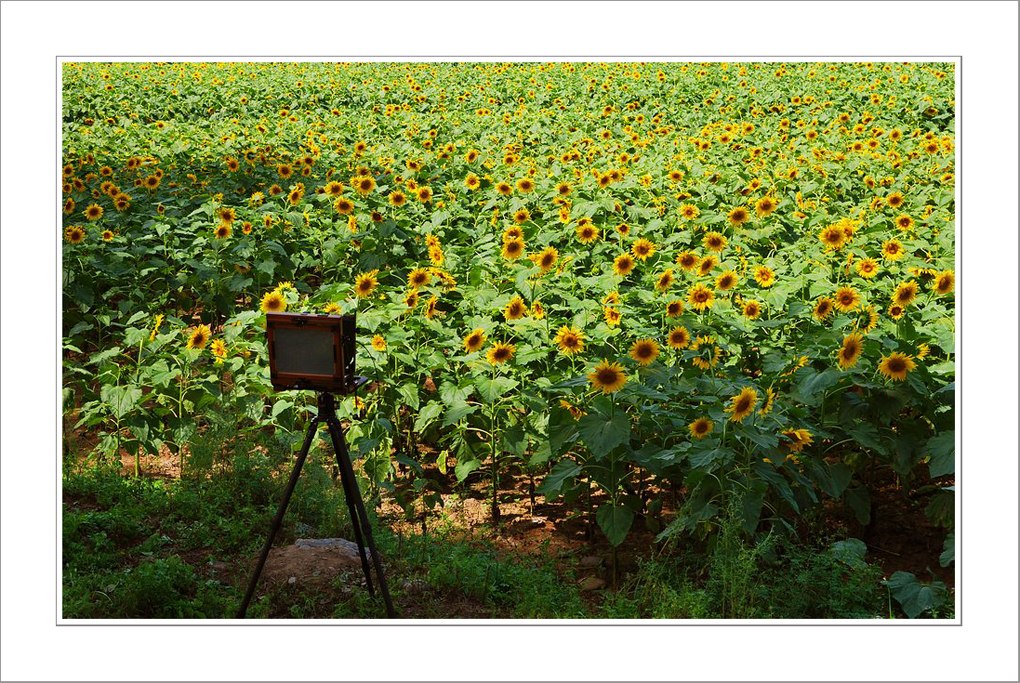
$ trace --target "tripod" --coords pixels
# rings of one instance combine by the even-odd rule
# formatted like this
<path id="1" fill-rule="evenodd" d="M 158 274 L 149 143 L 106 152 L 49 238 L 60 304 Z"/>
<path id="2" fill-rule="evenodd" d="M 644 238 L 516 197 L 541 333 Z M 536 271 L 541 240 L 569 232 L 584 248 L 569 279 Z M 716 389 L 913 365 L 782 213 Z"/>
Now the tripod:
<path id="1" fill-rule="evenodd" d="M 388 590 L 380 558 L 376 549 L 365 509 L 352 466 L 341 425 L 336 416 L 335 400 L 332 394 L 321 391 L 318 395 L 318 414 L 312 419 L 279 508 L 272 522 L 270 534 L 263 548 L 236 618 L 244 618 L 258 581 L 300 475 L 304 463 L 320 423 L 326 424 L 332 441 L 345 497 L 350 515 L 369 594 L 375 595 L 369 564 L 369 556 L 375 569 L 386 610 L 387 617 L 395 619 L 395 613 Z"/>

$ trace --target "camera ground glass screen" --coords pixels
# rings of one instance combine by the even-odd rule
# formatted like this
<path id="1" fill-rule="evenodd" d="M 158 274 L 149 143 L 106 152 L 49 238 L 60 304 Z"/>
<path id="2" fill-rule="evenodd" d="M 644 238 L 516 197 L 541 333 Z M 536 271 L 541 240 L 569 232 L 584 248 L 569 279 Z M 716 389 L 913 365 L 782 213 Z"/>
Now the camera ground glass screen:
<path id="1" fill-rule="evenodd" d="M 299 329 L 291 328 L 278 328 L 275 332 L 275 356 L 277 373 L 333 376 L 334 372 L 334 334 L 331 330 L 308 328 Z"/>

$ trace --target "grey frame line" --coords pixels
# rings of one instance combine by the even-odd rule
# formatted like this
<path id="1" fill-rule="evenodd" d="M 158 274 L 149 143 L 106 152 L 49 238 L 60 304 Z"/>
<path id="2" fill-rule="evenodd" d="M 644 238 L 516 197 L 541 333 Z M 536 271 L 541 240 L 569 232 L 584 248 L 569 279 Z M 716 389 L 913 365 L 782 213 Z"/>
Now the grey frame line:
<path id="1" fill-rule="evenodd" d="M 263 55 L 55 55 L 55 108 L 58 118 L 56 132 L 57 169 L 61 167 L 62 112 L 60 108 L 62 89 L 61 64 L 66 61 L 83 61 L 99 59 L 152 59 L 156 61 L 171 61 L 175 59 L 275 59 L 286 61 L 291 59 L 353 61 L 368 59 L 503 59 L 533 59 L 543 61 L 592 59 L 603 62 L 625 59 L 657 60 L 726 58 L 728 62 L 743 59 L 850 60 L 860 62 L 884 59 L 934 59 L 955 60 L 957 67 L 954 75 L 957 92 L 955 142 L 956 187 L 954 191 L 955 215 L 955 259 L 962 265 L 963 233 L 961 228 L 963 179 L 959 172 L 963 154 L 959 139 L 962 131 L 963 55 L 771 55 L 615 55 L 611 57 L 584 55 L 434 55 L 359 55 L 355 56 Z M 455 628 L 494 627 L 538 628 L 545 627 L 651 627 L 655 628 L 736 626 L 757 628 L 874 627 L 889 622 L 868 620 L 857 623 L 834 623 L 824 620 L 813 620 L 808 623 L 719 623 L 715 620 L 653 623 L 609 620 L 605 623 L 576 623 L 570 620 L 552 623 L 510 623 L 506 620 L 455 623 L 405 623 L 401 620 L 362 620 L 345 623 L 321 622 L 305 623 L 276 620 L 265 622 L 230 620 L 181 623 L 151 623 L 142 619 L 124 623 L 77 623 L 61 622 L 61 604 L 62 572 L 59 563 L 62 536 L 58 527 L 55 540 L 57 565 L 54 627 L 79 627 L 132 628 L 136 626 L 201 627 L 267 627 L 276 626 L 299 627 L 451 627 Z M 56 484 L 57 520 L 62 524 L 62 460 L 61 456 L 62 412 L 62 347 L 61 343 L 62 287 L 58 285 L 54 335 L 57 340 L 56 389 L 57 410 L 55 416 L 56 454 L 54 480 Z M 963 336 L 963 314 L 962 297 L 957 296 L 955 311 L 957 316 L 955 354 L 956 369 L 955 408 L 960 449 L 956 452 L 955 477 L 962 478 L 963 451 L 962 392 L 959 368 Z M 958 486 L 955 492 L 960 512 L 954 523 L 955 538 L 959 554 L 955 557 L 957 586 L 963 583 L 963 539 L 959 531 L 963 515 L 963 491 Z M 895 628 L 950 628 L 963 626 L 963 602 L 958 591 L 956 609 L 958 623 L 927 622 L 916 620 L 897 620 Z M 57 282 L 62 285 L 61 199 L 60 184 L 54 181 L 57 228 L 55 235 L 55 251 Z M 957 290 L 963 287 L 958 278 Z M 863 0 L 867 2 L 879 2 L 883 0 Z"/>

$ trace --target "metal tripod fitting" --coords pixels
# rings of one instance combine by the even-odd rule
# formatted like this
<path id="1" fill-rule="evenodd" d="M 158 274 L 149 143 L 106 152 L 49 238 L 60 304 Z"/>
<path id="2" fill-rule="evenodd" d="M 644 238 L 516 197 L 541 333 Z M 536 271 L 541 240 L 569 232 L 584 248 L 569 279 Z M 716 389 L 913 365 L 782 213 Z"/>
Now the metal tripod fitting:
<path id="1" fill-rule="evenodd" d="M 318 413 L 310 422 L 302 448 L 296 461 L 279 507 L 272 523 L 270 533 L 263 547 L 236 618 L 244 618 L 287 508 L 320 423 L 325 423 L 330 435 L 340 473 L 342 485 L 369 594 L 374 596 L 375 592 L 369 562 L 374 566 L 388 619 L 396 617 L 389 593 L 380 557 L 376 549 L 369 520 L 359 489 L 346 443 L 344 430 L 336 415 L 335 399 L 331 393 L 321 391 L 318 395 Z"/>

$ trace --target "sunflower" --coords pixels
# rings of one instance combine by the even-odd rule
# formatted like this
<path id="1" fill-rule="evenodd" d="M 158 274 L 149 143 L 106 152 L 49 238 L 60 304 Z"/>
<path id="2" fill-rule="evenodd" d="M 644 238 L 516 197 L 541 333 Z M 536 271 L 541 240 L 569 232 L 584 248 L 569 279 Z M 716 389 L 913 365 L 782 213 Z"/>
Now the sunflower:
<path id="1" fill-rule="evenodd" d="M 477 175 L 473 173 L 469 173 L 465 178 L 464 183 L 466 187 L 470 190 L 475 190 L 479 188 L 481 183 L 480 179 Z"/>
<path id="2" fill-rule="evenodd" d="M 888 312 L 891 318 L 898 320 L 904 316 L 905 310 L 903 306 L 894 303 L 889 307 Z"/>
<path id="3" fill-rule="evenodd" d="M 860 303 L 860 297 L 857 291 L 851 287 L 845 286 L 837 290 L 834 297 L 834 306 L 839 310 L 843 312 L 848 312 L 857 308 Z"/>
<path id="4" fill-rule="evenodd" d="M 339 213 L 343 215 L 351 215 L 354 209 L 354 205 L 352 201 L 344 197 L 339 197 L 333 204 L 334 209 Z"/>
<path id="5" fill-rule="evenodd" d="M 727 239 L 721 234 L 714 231 L 709 231 L 703 238 L 702 242 L 705 248 L 714 252 L 720 252 L 727 246 Z"/>
<path id="6" fill-rule="evenodd" d="M 663 292 L 669 289 L 672 285 L 674 281 L 674 273 L 671 268 L 665 270 L 658 278 L 655 285 L 656 290 Z"/>
<path id="7" fill-rule="evenodd" d="M 605 394 L 614 393 L 622 388 L 628 379 L 621 365 L 617 363 L 611 363 L 607 360 L 603 360 L 594 368 L 593 372 L 588 374 L 588 378 L 593 387 L 600 390 Z"/>
<path id="8" fill-rule="evenodd" d="M 374 178 L 368 175 L 362 175 L 351 178 L 351 185 L 360 195 L 369 195 L 376 187 L 376 183 Z"/>
<path id="9" fill-rule="evenodd" d="M 415 268 L 408 273 L 408 285 L 410 289 L 415 290 L 430 283 L 431 279 L 431 275 L 429 271 L 423 268 Z"/>
<path id="10" fill-rule="evenodd" d="M 274 290 L 264 295 L 261 300 L 260 307 L 263 312 L 282 312 L 286 310 L 287 304 L 283 294 L 278 290 Z"/>
<path id="11" fill-rule="evenodd" d="M 753 320 L 758 318 L 761 313 L 761 305 L 756 301 L 752 300 L 744 301 L 742 314 L 749 319 Z"/>
<path id="12" fill-rule="evenodd" d="M 714 428 L 714 424 L 712 420 L 706 417 L 700 417 L 688 425 L 688 428 L 692 437 L 698 439 L 704 438 L 710 434 Z"/>
<path id="13" fill-rule="evenodd" d="M 897 239 L 890 239 L 883 243 L 882 248 L 883 257 L 891 261 L 899 260 L 905 254 L 905 250 L 902 244 Z"/>
<path id="14" fill-rule="evenodd" d="M 722 351 L 719 347 L 714 345 L 715 337 L 707 336 L 698 336 L 690 345 L 689 349 L 697 353 L 691 360 L 693 365 L 703 370 L 708 370 L 716 366 L 721 358 Z M 704 347 L 705 351 L 701 351 L 702 347 Z"/>
<path id="15" fill-rule="evenodd" d="M 507 228 L 502 235 L 502 240 L 505 242 L 509 240 L 516 239 L 523 239 L 523 231 L 521 227 L 516 225 Z"/>
<path id="16" fill-rule="evenodd" d="M 571 194 L 572 188 L 570 184 L 566 182 L 560 182 L 556 187 L 556 191 L 559 196 L 565 196 Z"/>
<path id="17" fill-rule="evenodd" d="M 302 183 L 298 183 L 288 194 L 288 203 L 293 206 L 294 206 L 300 203 L 305 193 L 305 188 Z"/>
<path id="18" fill-rule="evenodd" d="M 758 400 L 758 395 L 756 391 L 749 387 L 745 387 L 740 393 L 732 397 L 730 405 L 724 411 L 732 413 L 729 421 L 740 422 L 753 412 L 753 410 Z"/>
<path id="19" fill-rule="evenodd" d="M 597 240 L 599 237 L 600 232 L 598 228 L 590 224 L 579 224 L 576 229 L 576 233 L 579 241 L 583 244 L 589 244 Z"/>
<path id="20" fill-rule="evenodd" d="M 101 233 L 101 237 L 104 241 L 108 242 L 114 240 L 115 234 L 111 230 L 107 229 Z"/>
<path id="21" fill-rule="evenodd" d="M 211 336 L 211 331 L 209 327 L 203 324 L 198 326 L 189 336 L 186 346 L 189 349 L 201 349 L 205 347 Z"/>
<path id="22" fill-rule="evenodd" d="M 84 241 L 86 234 L 84 229 L 79 226 L 69 226 L 65 231 L 65 237 L 68 242 L 72 244 L 79 244 Z"/>
<path id="23" fill-rule="evenodd" d="M 88 206 L 84 212 L 84 214 L 87 220 L 92 221 L 97 220 L 103 216 L 104 211 L 102 207 L 94 203 Z"/>
<path id="24" fill-rule="evenodd" d="M 839 367 L 845 370 L 855 366 L 863 350 L 863 336 L 858 333 L 852 333 L 845 336 L 841 346 L 837 354 Z"/>
<path id="25" fill-rule="evenodd" d="M 565 355 L 571 355 L 582 352 L 584 347 L 583 335 L 579 329 L 564 325 L 557 332 L 553 341 L 559 346 L 560 351 Z"/>
<path id="26" fill-rule="evenodd" d="M 648 240 L 643 238 L 639 238 L 632 244 L 632 252 L 636 258 L 645 261 L 656 252 L 656 246 Z"/>
<path id="27" fill-rule="evenodd" d="M 523 178 L 517 181 L 516 186 L 519 191 L 523 193 L 530 193 L 534 191 L 535 187 L 535 183 L 529 178 Z"/>
<path id="28" fill-rule="evenodd" d="M 635 266 L 634 258 L 629 253 L 622 253 L 615 258 L 613 265 L 613 269 L 616 275 L 624 277 L 628 275 L 632 271 Z"/>
<path id="29" fill-rule="evenodd" d="M 550 245 L 540 252 L 530 257 L 534 264 L 540 268 L 540 274 L 546 274 L 553 268 L 558 258 L 558 250 Z"/>
<path id="30" fill-rule="evenodd" d="M 470 164 L 475 162 L 479 156 L 480 152 L 475 149 L 470 149 L 465 155 L 465 161 Z"/>
<path id="31" fill-rule="evenodd" d="M 692 220 L 698 217 L 701 211 L 693 204 L 686 203 L 679 206 L 678 212 L 683 219 L 688 220 Z"/>
<path id="32" fill-rule="evenodd" d="M 519 258 L 524 253 L 525 243 L 520 238 L 515 238 L 504 241 L 502 252 L 503 257 L 509 260 L 513 260 Z"/>
<path id="33" fill-rule="evenodd" d="M 130 207 L 131 197 L 125 193 L 121 193 L 114 197 L 114 204 L 115 208 L 119 211 L 123 211 Z"/>
<path id="34" fill-rule="evenodd" d="M 897 352 L 893 352 L 888 357 L 884 356 L 881 358 L 878 369 L 881 374 L 889 379 L 897 381 L 902 381 L 906 379 L 908 373 L 914 369 L 916 365 L 910 356 Z"/>
<path id="35" fill-rule="evenodd" d="M 730 223 L 735 226 L 739 226 L 748 221 L 750 217 L 749 213 L 745 207 L 739 206 L 734 208 L 729 212 L 727 217 Z"/>
<path id="36" fill-rule="evenodd" d="M 606 322 L 609 327 L 613 327 L 619 324 L 621 318 L 621 314 L 619 310 L 612 307 L 608 306 L 604 308 L 604 315 Z"/>
<path id="37" fill-rule="evenodd" d="M 505 320 L 510 321 L 520 319 L 527 315 L 528 309 L 522 298 L 518 295 L 514 295 L 503 309 Z"/>
<path id="38" fill-rule="evenodd" d="M 221 364 L 227 355 L 227 349 L 224 341 L 220 339 L 212 340 L 211 348 L 211 352 L 217 359 L 216 363 Z"/>
<path id="39" fill-rule="evenodd" d="M 512 194 L 513 190 L 512 186 L 508 183 L 504 181 L 500 181 L 495 187 L 498 193 L 503 196 L 508 196 Z"/>
<path id="40" fill-rule="evenodd" d="M 892 296 L 893 303 L 898 304 L 905 307 L 915 300 L 918 290 L 918 285 L 913 279 L 907 282 L 899 284 Z"/>
<path id="41" fill-rule="evenodd" d="M 412 290 L 407 292 L 404 297 L 404 303 L 409 309 L 413 309 L 417 304 L 419 299 L 419 295 L 417 291 Z"/>
<path id="42" fill-rule="evenodd" d="M 826 250 L 837 250 L 844 246 L 847 238 L 844 229 L 838 225 L 831 225 L 822 229 L 819 234 L 819 239 L 825 246 Z"/>
<path id="43" fill-rule="evenodd" d="M 899 192 L 894 192 L 887 196 L 885 200 L 888 205 L 893 208 L 897 208 L 904 204 L 904 196 Z"/>
<path id="44" fill-rule="evenodd" d="M 789 449 L 791 453 L 798 453 L 813 442 L 812 433 L 805 429 L 789 429 L 782 432 L 784 446 Z"/>
<path id="45" fill-rule="evenodd" d="M 486 337 L 484 330 L 481 328 L 476 328 L 469 333 L 463 340 L 465 351 L 469 353 L 477 351 L 483 347 Z"/>
<path id="46" fill-rule="evenodd" d="M 364 298 L 369 297 L 378 285 L 377 270 L 373 270 L 366 273 L 359 274 L 355 279 L 354 288 L 355 295 L 359 298 Z"/>
<path id="47" fill-rule="evenodd" d="M 431 319 L 437 315 L 441 316 L 445 314 L 438 307 L 439 300 L 437 295 L 432 295 L 427 301 L 424 310 L 424 315 L 427 319 Z"/>
<path id="48" fill-rule="evenodd" d="M 703 276 L 708 274 L 717 265 L 718 261 L 714 256 L 710 255 L 703 258 L 698 265 L 698 273 Z"/>
<path id="49" fill-rule="evenodd" d="M 500 342 L 496 342 L 488 352 L 486 357 L 489 363 L 493 365 L 501 364 L 510 360 L 513 356 L 516 350 L 513 345 Z"/>
<path id="50" fill-rule="evenodd" d="M 422 203 L 428 203 L 432 198 L 432 191 L 430 187 L 426 186 L 416 188 L 416 196 L 418 200 Z"/>
<path id="51" fill-rule="evenodd" d="M 755 206 L 756 214 L 760 217 L 764 217 L 774 212 L 778 205 L 777 201 L 772 196 L 764 196 L 757 200 Z"/>
<path id="52" fill-rule="evenodd" d="M 229 238 L 232 233 L 232 228 L 231 224 L 223 222 L 218 225 L 217 226 L 214 231 L 214 235 L 216 239 L 222 239 Z"/>
<path id="53" fill-rule="evenodd" d="M 914 225 L 914 220 L 910 216 L 905 214 L 901 214 L 896 218 L 894 222 L 897 228 L 902 231 L 909 231 Z"/>
<path id="54" fill-rule="evenodd" d="M 688 346 L 690 342 L 690 335 L 686 328 L 682 326 L 679 326 L 672 329 L 667 336 L 667 342 L 670 347 L 676 349 L 682 349 Z"/>
<path id="55" fill-rule="evenodd" d="M 937 274 L 932 283 L 932 287 L 933 291 L 940 295 L 951 293 L 955 287 L 955 273 L 951 270 L 947 270 Z"/>
<path id="56" fill-rule="evenodd" d="M 652 363 L 659 354 L 659 348 L 657 342 L 652 339 L 639 339 L 633 343 L 628 354 L 642 366 L 646 366 Z"/>
<path id="57" fill-rule="evenodd" d="M 738 278 L 735 272 L 728 269 L 718 276 L 716 280 L 716 288 L 722 291 L 726 291 L 734 287 L 738 283 Z"/>
<path id="58" fill-rule="evenodd" d="M 293 173 L 293 167 L 288 164 L 281 164 L 277 168 L 278 175 L 282 178 L 286 179 L 290 177 Z"/>
<path id="59" fill-rule="evenodd" d="M 714 300 L 714 295 L 713 291 L 704 285 L 699 283 L 693 286 L 688 293 L 688 303 L 697 311 L 703 311 L 712 307 Z"/>
<path id="60" fill-rule="evenodd" d="M 864 278 L 869 279 L 875 278 L 879 271 L 879 263 L 875 260 L 870 258 L 866 258 L 858 262 L 856 269 L 859 275 Z"/>
<path id="61" fill-rule="evenodd" d="M 388 195 L 388 200 L 389 204 L 395 207 L 403 206 L 406 202 L 407 198 L 405 194 L 399 190 L 395 190 Z"/>
<path id="62" fill-rule="evenodd" d="M 532 318 L 536 320 L 540 320 L 544 319 L 545 315 L 544 308 L 539 300 L 535 300 L 532 305 L 530 314 Z"/>
<path id="63" fill-rule="evenodd" d="M 437 245 L 428 247 L 428 255 L 431 262 L 435 267 L 441 266 L 443 264 L 445 257 L 442 248 Z"/>
<path id="64" fill-rule="evenodd" d="M 680 300 L 673 300 L 666 304 L 666 316 L 673 318 L 678 317 L 684 312 L 684 303 Z"/>
<path id="65" fill-rule="evenodd" d="M 631 229 L 630 225 L 626 223 L 619 223 L 615 228 L 616 232 L 620 235 L 625 237 L 630 234 Z"/>
<path id="66" fill-rule="evenodd" d="M 700 257 L 695 252 L 689 251 L 683 251 L 676 257 L 676 263 L 685 271 L 691 271 L 697 266 L 700 261 Z"/>
<path id="67" fill-rule="evenodd" d="M 826 319 L 832 313 L 835 303 L 831 297 L 823 296 L 816 301 L 812 314 L 817 320 L 822 321 Z"/>
<path id="68" fill-rule="evenodd" d="M 65 214 L 69 215 L 73 213 L 76 207 L 76 205 L 73 199 L 69 197 L 65 202 L 63 210 Z"/>
<path id="69" fill-rule="evenodd" d="M 337 181 L 331 181 L 326 184 L 323 189 L 325 194 L 334 197 L 341 195 L 344 191 L 345 188 L 343 184 Z"/>
<path id="70" fill-rule="evenodd" d="M 530 212 L 525 208 L 519 208 L 513 215 L 513 219 L 515 223 L 521 224 L 525 223 L 531 219 Z"/>

